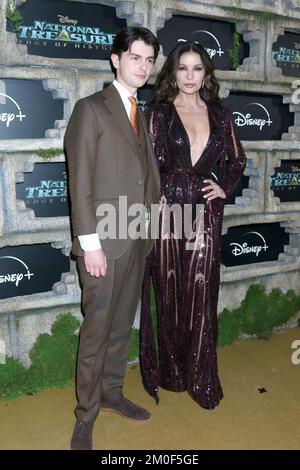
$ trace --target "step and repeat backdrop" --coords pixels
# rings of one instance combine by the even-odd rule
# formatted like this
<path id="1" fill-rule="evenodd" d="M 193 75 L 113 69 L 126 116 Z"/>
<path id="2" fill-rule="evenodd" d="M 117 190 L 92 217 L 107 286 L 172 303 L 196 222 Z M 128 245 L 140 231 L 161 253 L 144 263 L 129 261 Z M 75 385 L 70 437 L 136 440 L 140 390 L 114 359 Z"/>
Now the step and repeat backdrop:
<path id="1" fill-rule="evenodd" d="M 13 2 L 4 0 L 5 8 L 1 10 L 0 61 L 0 292 L 0 337 L 6 346 L 7 353 L 28 364 L 28 352 L 40 332 L 48 331 L 58 313 L 72 310 L 79 316 L 80 293 L 74 260 L 70 259 L 70 205 L 67 183 L 67 169 L 63 152 L 63 136 L 70 114 L 77 99 L 102 89 L 113 79 L 109 63 L 112 42 L 117 32 L 127 25 L 143 25 L 156 33 L 161 46 L 156 72 L 162 66 L 165 57 L 179 40 L 195 40 L 204 46 L 214 63 L 224 105 L 231 111 L 237 134 L 243 142 L 248 158 L 247 169 L 232 197 L 226 204 L 222 246 L 222 279 L 219 309 L 238 307 L 248 287 L 255 282 L 262 282 L 268 289 L 279 287 L 284 291 L 291 287 L 300 292 L 300 243 L 300 124 L 298 88 L 300 84 L 300 19 L 290 10 L 285 9 L 285 16 L 273 22 L 271 12 L 265 20 L 256 8 L 267 2 L 251 2 L 251 11 L 241 8 L 238 13 L 225 7 L 224 1 L 177 1 L 175 10 L 173 1 L 151 2 L 118 1 L 20 0 Z M 155 76 L 138 94 L 140 108 L 144 111 L 152 93 Z M 237 55 L 240 66 L 233 66 L 232 53 L 236 39 L 236 29 L 240 34 Z M 19 15 L 19 22 L 13 22 L 7 12 L 15 8 Z"/>

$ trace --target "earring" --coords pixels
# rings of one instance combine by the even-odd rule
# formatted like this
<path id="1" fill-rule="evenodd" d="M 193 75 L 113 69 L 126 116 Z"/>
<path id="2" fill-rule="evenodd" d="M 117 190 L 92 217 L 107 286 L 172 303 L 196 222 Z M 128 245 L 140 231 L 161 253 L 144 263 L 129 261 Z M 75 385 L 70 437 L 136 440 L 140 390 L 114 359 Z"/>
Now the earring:
<path id="1" fill-rule="evenodd" d="M 201 86 L 202 89 L 205 88 L 205 83 L 203 79 Z"/>

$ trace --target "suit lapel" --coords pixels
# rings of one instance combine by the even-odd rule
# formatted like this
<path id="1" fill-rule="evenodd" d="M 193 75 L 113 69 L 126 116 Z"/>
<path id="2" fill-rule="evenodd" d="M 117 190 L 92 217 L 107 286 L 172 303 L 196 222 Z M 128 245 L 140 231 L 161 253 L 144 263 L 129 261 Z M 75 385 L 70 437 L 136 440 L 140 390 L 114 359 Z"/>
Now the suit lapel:
<path id="1" fill-rule="evenodd" d="M 145 117 L 143 113 L 140 109 L 138 109 L 139 119 L 140 128 L 144 128 L 143 129 L 143 132 L 144 132 L 145 138 L 147 142 L 147 146 L 148 146 L 149 134 Z"/>
<path id="2" fill-rule="evenodd" d="M 138 154 L 139 152 L 138 147 L 138 143 L 133 131 L 125 109 L 119 94 L 115 87 L 113 85 L 109 85 L 103 92 L 105 102 L 109 110 L 114 117 L 118 125 L 128 140 L 132 147 L 134 151 Z"/>

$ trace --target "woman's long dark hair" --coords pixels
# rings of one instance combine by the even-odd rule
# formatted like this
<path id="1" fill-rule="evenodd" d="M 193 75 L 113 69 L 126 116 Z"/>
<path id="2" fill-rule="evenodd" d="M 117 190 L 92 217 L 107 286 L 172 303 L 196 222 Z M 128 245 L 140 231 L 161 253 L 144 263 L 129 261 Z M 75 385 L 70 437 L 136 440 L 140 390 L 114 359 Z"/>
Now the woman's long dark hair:
<path id="1" fill-rule="evenodd" d="M 199 94 L 206 102 L 213 103 L 217 103 L 221 100 L 218 95 L 219 90 L 219 86 L 214 73 L 214 66 L 209 56 L 204 47 L 197 43 L 193 42 L 179 42 L 177 46 L 170 52 L 155 82 L 153 96 L 149 104 L 168 103 L 173 102 L 179 91 L 176 85 L 176 77 L 181 55 L 187 52 L 193 52 L 200 55 L 205 70 L 204 87 L 200 89 Z"/>

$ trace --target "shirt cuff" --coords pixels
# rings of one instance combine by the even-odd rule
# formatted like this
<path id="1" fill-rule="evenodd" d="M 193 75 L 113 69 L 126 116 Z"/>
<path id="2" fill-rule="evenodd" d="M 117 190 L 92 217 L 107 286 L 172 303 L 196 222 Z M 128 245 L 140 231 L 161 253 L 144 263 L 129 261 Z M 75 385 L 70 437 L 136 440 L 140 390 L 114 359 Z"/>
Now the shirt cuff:
<path id="1" fill-rule="evenodd" d="M 78 236 L 79 241 L 81 248 L 85 251 L 92 251 L 96 250 L 101 249 L 101 245 L 98 234 L 94 233 L 95 234 L 91 234 Z"/>

